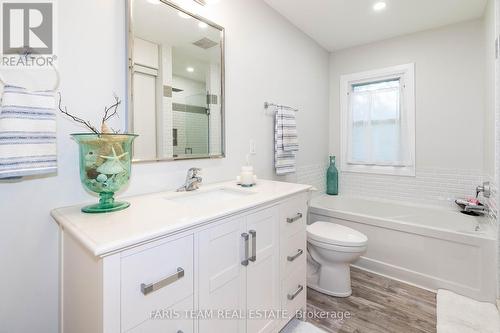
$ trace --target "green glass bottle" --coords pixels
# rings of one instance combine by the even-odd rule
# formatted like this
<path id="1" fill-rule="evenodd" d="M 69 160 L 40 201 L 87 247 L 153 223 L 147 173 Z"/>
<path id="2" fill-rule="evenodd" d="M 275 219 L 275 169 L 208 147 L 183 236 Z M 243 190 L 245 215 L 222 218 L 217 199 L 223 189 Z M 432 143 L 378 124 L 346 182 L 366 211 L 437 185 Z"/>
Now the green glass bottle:
<path id="1" fill-rule="evenodd" d="M 330 164 L 327 170 L 327 189 L 326 193 L 329 195 L 338 195 L 338 171 L 335 165 L 335 156 L 330 156 Z"/>

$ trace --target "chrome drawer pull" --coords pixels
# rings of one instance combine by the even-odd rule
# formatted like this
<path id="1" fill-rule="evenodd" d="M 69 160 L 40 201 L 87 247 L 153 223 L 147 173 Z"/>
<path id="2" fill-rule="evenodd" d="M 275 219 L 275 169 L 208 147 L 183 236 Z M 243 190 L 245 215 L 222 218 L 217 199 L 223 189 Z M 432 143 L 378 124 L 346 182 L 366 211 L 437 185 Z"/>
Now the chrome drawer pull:
<path id="1" fill-rule="evenodd" d="M 255 230 L 250 230 L 249 233 L 252 237 L 252 255 L 249 259 L 250 261 L 255 262 L 256 260 L 256 254 L 257 238 L 257 234 Z"/>
<path id="2" fill-rule="evenodd" d="M 291 262 L 292 262 L 296 259 L 303 254 L 303 250 L 302 249 L 298 249 L 296 254 L 292 256 L 287 256 L 287 260 Z"/>
<path id="3" fill-rule="evenodd" d="M 244 260 L 240 262 L 243 266 L 247 266 L 249 263 L 249 235 L 246 233 L 242 233 L 241 236 L 243 237 L 244 241 Z"/>
<path id="4" fill-rule="evenodd" d="M 178 266 L 177 271 L 177 272 L 163 279 L 156 282 L 150 284 L 146 284 L 142 283 L 141 286 L 141 291 L 144 295 L 148 295 L 150 293 L 158 290 L 164 287 L 169 285 L 183 277 L 185 273 L 183 268 L 179 267 Z"/>
<path id="5" fill-rule="evenodd" d="M 296 291 L 291 294 L 288 294 L 287 296 L 288 300 L 292 300 L 294 299 L 303 291 L 304 287 L 302 285 L 298 285 L 298 287 Z"/>
<path id="6" fill-rule="evenodd" d="M 290 223 L 292 223 L 302 218 L 303 214 L 302 216 L 302 213 L 297 213 L 296 216 L 287 218 L 287 222 Z"/>

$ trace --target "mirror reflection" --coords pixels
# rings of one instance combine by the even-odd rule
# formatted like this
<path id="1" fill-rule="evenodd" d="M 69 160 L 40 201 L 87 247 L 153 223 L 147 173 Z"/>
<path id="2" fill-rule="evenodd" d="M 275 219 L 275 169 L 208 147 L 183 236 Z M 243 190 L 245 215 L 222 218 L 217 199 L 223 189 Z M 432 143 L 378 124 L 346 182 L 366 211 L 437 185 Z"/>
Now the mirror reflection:
<path id="1" fill-rule="evenodd" d="M 223 157 L 223 104 L 223 29 L 205 20 L 197 18 L 166 2 L 146 0 L 133 0 L 131 4 L 130 41 L 130 97 L 128 122 L 130 131 L 139 135 L 134 144 L 134 160 L 139 161 L 218 157 Z"/>

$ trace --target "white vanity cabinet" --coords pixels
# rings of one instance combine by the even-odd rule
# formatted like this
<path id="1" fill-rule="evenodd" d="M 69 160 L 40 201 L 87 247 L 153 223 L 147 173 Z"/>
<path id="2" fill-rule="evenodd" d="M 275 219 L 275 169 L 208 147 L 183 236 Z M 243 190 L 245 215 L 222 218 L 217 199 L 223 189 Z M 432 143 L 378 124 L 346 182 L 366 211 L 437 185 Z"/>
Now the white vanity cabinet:
<path id="1" fill-rule="evenodd" d="M 242 314 L 255 315 L 262 310 L 279 310 L 279 239 L 278 210 L 276 205 L 235 219 L 229 219 L 214 227 L 200 232 L 199 239 L 199 309 L 212 311 L 237 310 Z M 215 317 L 208 320 L 199 320 L 200 332 L 273 332 L 276 322 L 272 319 L 230 320 L 224 316 L 220 318 Z"/>
<path id="2" fill-rule="evenodd" d="M 299 190 L 274 200 L 261 201 L 256 205 L 200 223 L 193 224 L 159 237 L 147 238 L 135 243 L 129 240 L 129 244 L 123 247 L 110 243 L 115 249 L 99 255 L 100 250 L 88 240 L 61 210 L 52 213 L 61 227 L 61 333 L 192 333 L 238 333 L 279 332 L 296 311 L 305 310 L 306 300 L 305 272 L 306 268 L 305 255 L 306 226 L 305 221 L 309 187 L 296 185 Z M 116 228 L 113 220 L 102 221 L 100 232 Z M 121 212 L 122 218 L 128 218 L 127 210 Z M 123 228 L 132 226 L 126 222 Z M 85 214 L 81 223 L 85 223 Z"/>
<path id="3" fill-rule="evenodd" d="M 307 219 L 308 198 L 307 194 L 299 194 L 285 201 L 280 204 L 280 301 L 281 309 L 291 317 L 298 311 L 306 311 L 306 262 L 307 252 L 306 217 Z M 286 324 L 289 318 L 282 319 L 282 325 Z"/>

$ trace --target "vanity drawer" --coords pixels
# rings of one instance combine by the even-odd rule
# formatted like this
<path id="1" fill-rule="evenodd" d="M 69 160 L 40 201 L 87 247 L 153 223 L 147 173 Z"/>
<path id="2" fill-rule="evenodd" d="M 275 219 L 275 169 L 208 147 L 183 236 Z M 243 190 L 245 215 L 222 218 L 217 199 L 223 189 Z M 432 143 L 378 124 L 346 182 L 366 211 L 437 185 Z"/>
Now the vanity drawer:
<path id="1" fill-rule="evenodd" d="M 306 232 L 302 230 L 283 241 L 281 245 L 280 258 L 281 256 L 280 262 L 281 261 L 283 275 L 282 278 L 286 278 L 292 271 L 297 269 L 300 267 L 305 267 L 306 263 L 307 252 L 306 245 Z"/>
<path id="2" fill-rule="evenodd" d="M 284 202 L 280 206 L 280 230 L 281 236 L 287 238 L 301 230 L 305 232 L 307 215 L 307 207 L 308 193 L 301 193 Z"/>
<path id="3" fill-rule="evenodd" d="M 282 282 L 282 286 L 281 297 L 282 307 L 290 317 L 295 316 L 296 312 L 299 311 L 306 310 L 306 295 L 307 291 L 306 282 L 306 268 L 304 264 L 303 266 L 298 269 L 294 271 Z"/>
<path id="4" fill-rule="evenodd" d="M 122 331 L 126 331 L 147 320 L 153 311 L 165 309 L 193 294 L 193 235 L 168 242 L 122 258 L 121 263 L 121 309 Z"/>
<path id="5" fill-rule="evenodd" d="M 193 308 L 193 295 L 185 299 L 169 308 L 156 312 L 152 316 L 152 318 L 124 333 L 180 333 L 178 332 L 187 333 L 194 333 L 194 320 L 188 317 Z"/>

